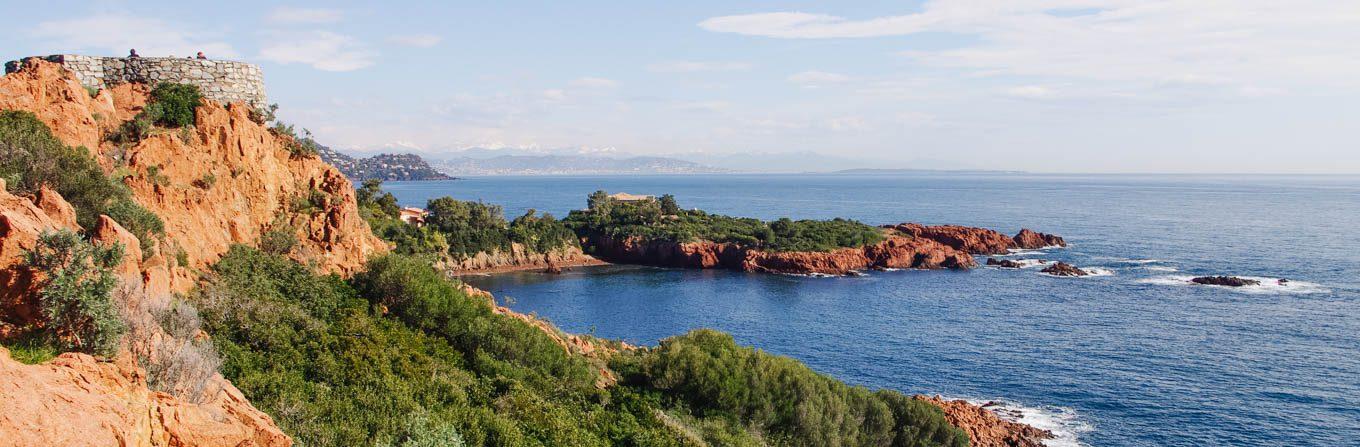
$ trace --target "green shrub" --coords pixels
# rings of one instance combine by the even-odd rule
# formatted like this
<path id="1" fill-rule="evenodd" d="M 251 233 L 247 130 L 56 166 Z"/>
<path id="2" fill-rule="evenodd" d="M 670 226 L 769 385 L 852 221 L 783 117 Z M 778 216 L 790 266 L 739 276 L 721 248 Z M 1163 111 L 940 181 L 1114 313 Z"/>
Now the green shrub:
<path id="1" fill-rule="evenodd" d="M 721 243 L 733 243 L 770 251 L 830 251 L 847 247 L 858 247 L 878 243 L 884 239 L 881 229 L 852 220 L 841 219 L 823 220 L 791 220 L 786 218 L 771 222 L 750 218 L 740 218 L 707 213 L 700 210 L 681 210 L 671 195 L 663 195 L 660 200 L 621 202 L 611 198 L 603 191 L 597 191 L 588 198 L 588 209 L 571 212 L 563 222 L 581 237 L 602 235 L 617 238 L 633 237 L 680 242 L 706 240 Z"/>
<path id="2" fill-rule="evenodd" d="M 208 173 L 197 179 L 193 183 L 194 186 L 205 190 L 211 189 L 215 184 L 217 180 L 216 176 L 212 173 Z"/>
<path id="3" fill-rule="evenodd" d="M 260 250 L 270 254 L 281 255 L 285 255 L 291 252 L 298 242 L 295 230 L 290 226 L 283 225 L 266 231 L 261 235 L 259 243 Z"/>
<path id="4" fill-rule="evenodd" d="M 131 191 L 121 182 L 106 175 L 84 147 L 71 148 L 61 143 L 33 113 L 18 111 L 2 111 L 0 115 L 0 178 L 5 178 L 11 191 L 35 195 L 44 184 L 63 196 L 76 210 L 78 224 L 87 229 L 94 228 L 100 215 L 107 215 L 121 224 L 141 240 L 143 251 L 148 251 L 154 242 L 154 238 L 164 234 L 163 222 L 155 215 L 132 200 Z"/>
<path id="5" fill-rule="evenodd" d="M 185 84 L 167 83 L 160 83 L 151 91 L 149 104 L 144 111 L 155 124 L 172 128 L 178 128 L 195 124 L 196 109 L 202 98 L 202 94 L 197 86 Z"/>
<path id="6" fill-rule="evenodd" d="M 123 250 L 119 245 L 99 246 L 80 239 L 73 231 L 63 230 L 56 232 L 45 232 L 40 235 L 34 249 L 24 253 L 24 265 L 43 273 L 44 280 L 39 286 L 39 308 L 47 322 L 44 327 L 68 349 L 103 355 L 111 355 L 116 349 L 126 326 L 111 299 L 111 294 L 117 283 L 113 270 L 122 260 Z"/>
<path id="7" fill-rule="evenodd" d="M 577 364 L 541 331 L 521 321 L 491 314 L 488 304 L 466 296 L 451 281 L 424 265 L 395 256 L 373 261 L 376 268 L 355 281 L 362 293 L 338 277 L 315 275 L 294 261 L 236 245 L 212 268 L 206 282 L 192 296 L 223 360 L 222 373 L 303 446 L 423 445 L 426 440 L 455 443 L 460 436 L 467 445 L 678 445 L 632 391 L 599 391 L 590 385 L 593 372 L 557 374 L 562 363 Z M 432 329 L 428 333 L 406 324 L 406 320 Z M 392 309 L 385 315 L 381 303 L 391 303 Z"/>
<path id="8" fill-rule="evenodd" d="M 710 330 L 697 330 L 687 334 L 663 340 L 658 348 L 642 355 L 638 364 L 619 366 L 631 374 L 630 381 L 662 391 L 675 403 L 691 410 L 700 420 L 727 419 L 733 424 L 746 426 L 766 436 L 765 440 L 774 445 L 883 445 L 906 446 L 967 446 L 967 435 L 950 425 L 937 407 L 888 391 L 873 392 L 861 387 L 852 387 L 815 372 L 793 359 L 772 355 L 737 345 L 730 335 Z"/>
<path id="9" fill-rule="evenodd" d="M 62 352 L 62 348 L 55 339 L 47 334 L 26 334 L 13 339 L 6 340 L 2 343 L 10 352 L 10 357 L 23 364 L 38 364 L 51 360 Z"/>

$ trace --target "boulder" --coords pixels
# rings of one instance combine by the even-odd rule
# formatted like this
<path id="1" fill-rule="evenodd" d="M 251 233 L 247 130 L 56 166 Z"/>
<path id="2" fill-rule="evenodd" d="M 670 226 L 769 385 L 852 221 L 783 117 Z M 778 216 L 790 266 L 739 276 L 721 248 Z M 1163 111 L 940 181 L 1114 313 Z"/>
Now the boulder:
<path id="1" fill-rule="evenodd" d="M 1203 276 L 1190 279 L 1194 284 L 1234 287 L 1253 286 L 1262 284 L 1258 280 L 1248 279 L 1231 276 Z"/>
<path id="2" fill-rule="evenodd" d="M 1012 238 L 1015 248 L 1028 249 L 1038 249 L 1048 247 L 1066 247 L 1067 245 L 1064 238 L 1054 235 L 1036 232 L 1028 229 L 1023 229 Z"/>
<path id="3" fill-rule="evenodd" d="M 1092 273 L 1085 271 L 1065 262 L 1058 262 L 1041 270 L 1041 272 L 1054 276 L 1073 277 L 1086 276 Z"/>
<path id="4" fill-rule="evenodd" d="M 1020 268 L 1023 266 L 1019 262 L 1012 260 L 999 260 L 995 258 L 988 258 L 986 261 L 986 265 L 991 266 L 995 266 L 1003 268 Z"/>

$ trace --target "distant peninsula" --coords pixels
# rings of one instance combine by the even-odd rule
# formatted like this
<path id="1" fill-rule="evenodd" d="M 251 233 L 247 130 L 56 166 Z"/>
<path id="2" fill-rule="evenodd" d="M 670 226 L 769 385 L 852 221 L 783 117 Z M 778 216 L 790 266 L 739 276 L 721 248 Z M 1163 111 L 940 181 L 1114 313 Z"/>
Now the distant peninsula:
<path id="1" fill-rule="evenodd" d="M 420 156 L 413 154 L 383 154 L 362 158 L 353 157 L 318 144 L 318 153 L 325 162 L 335 167 L 352 180 L 357 181 L 372 179 L 387 181 L 436 180 L 449 180 L 454 178 L 435 169 Z"/>

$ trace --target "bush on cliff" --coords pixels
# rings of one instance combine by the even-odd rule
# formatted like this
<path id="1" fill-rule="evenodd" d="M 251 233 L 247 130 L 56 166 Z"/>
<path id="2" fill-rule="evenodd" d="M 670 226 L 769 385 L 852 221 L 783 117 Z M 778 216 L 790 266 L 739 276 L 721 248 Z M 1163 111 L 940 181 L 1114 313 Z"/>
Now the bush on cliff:
<path id="1" fill-rule="evenodd" d="M 163 222 L 157 216 L 133 201 L 131 191 L 121 182 L 106 176 L 86 148 L 66 146 L 52 134 L 49 128 L 32 113 L 21 111 L 2 111 L 0 115 L 0 176 L 6 180 L 8 188 L 13 192 L 35 194 L 45 185 L 60 194 L 76 211 L 78 224 L 87 229 L 94 228 L 100 215 L 107 215 L 121 224 L 141 240 L 143 249 L 149 254 L 155 237 L 164 234 Z"/>
<path id="2" fill-rule="evenodd" d="M 658 348 L 632 358 L 620 358 L 613 366 L 622 372 L 630 385 L 648 387 L 664 393 L 664 402 L 686 409 L 701 419 L 729 420 L 732 425 L 745 426 L 765 435 L 765 442 L 776 445 L 966 446 L 968 442 L 966 434 L 950 425 L 938 408 L 891 391 L 870 391 L 862 387 L 852 387 L 815 372 L 793 359 L 772 355 L 737 345 L 730 335 L 711 330 L 697 330 L 687 334 L 663 340 Z"/>
<path id="3" fill-rule="evenodd" d="M 671 195 L 664 195 L 661 200 L 619 201 L 609 197 L 604 191 L 597 191 L 588 198 L 588 209 L 572 211 L 563 222 L 580 236 L 603 235 L 614 238 L 641 237 L 646 239 L 685 242 L 704 240 L 721 243 L 733 243 L 770 251 L 831 251 L 841 248 L 869 245 L 883 241 L 882 230 L 853 220 L 842 219 L 822 220 L 793 220 L 785 218 L 770 223 L 752 218 L 741 218 L 707 213 L 701 210 L 681 210 Z"/>
<path id="4" fill-rule="evenodd" d="M 43 331 L 65 349 L 101 355 L 112 355 L 127 326 L 110 298 L 117 283 L 113 270 L 122 260 L 124 250 L 120 245 L 102 246 L 85 241 L 69 230 L 40 233 L 36 246 L 24 254 L 24 265 L 41 273 L 43 279 L 39 287 L 38 306 L 45 320 Z"/>
<path id="5" fill-rule="evenodd" d="M 395 255 L 375 260 L 369 271 L 349 283 L 334 276 L 319 276 L 283 257 L 237 245 L 212 268 L 208 280 L 194 295 L 205 324 L 224 360 L 223 372 L 255 405 L 273 416 L 279 425 L 304 446 L 421 445 L 422 440 L 462 439 L 469 445 L 679 445 L 629 390 L 601 391 L 591 386 L 594 374 L 543 333 L 521 321 L 490 313 L 489 303 L 463 294 L 456 284 L 422 262 Z"/>
<path id="6" fill-rule="evenodd" d="M 167 83 L 160 83 L 150 92 L 150 100 L 143 112 L 156 124 L 171 128 L 178 128 L 193 125 L 196 120 L 196 109 L 203 98 L 199 87 L 187 84 Z"/>
<path id="7" fill-rule="evenodd" d="M 382 192 L 380 180 L 367 180 L 356 191 L 356 198 L 361 212 L 376 235 L 395 244 L 398 254 L 422 254 L 462 259 L 481 253 L 508 252 L 514 243 L 520 243 L 530 252 L 544 253 L 578 245 L 575 234 L 560 221 L 549 214 L 540 215 L 534 210 L 530 210 L 524 215 L 507 222 L 500 206 L 479 202 L 461 201 L 448 197 L 432 199 L 426 205 L 428 215 L 423 226 L 410 225 L 399 219 L 400 207 L 392 194 Z"/>

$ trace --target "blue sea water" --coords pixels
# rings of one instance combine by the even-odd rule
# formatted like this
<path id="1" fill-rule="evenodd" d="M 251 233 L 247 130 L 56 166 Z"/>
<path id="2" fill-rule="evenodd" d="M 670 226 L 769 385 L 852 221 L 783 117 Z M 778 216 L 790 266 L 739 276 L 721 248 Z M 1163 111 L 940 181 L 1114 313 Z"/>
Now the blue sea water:
<path id="1" fill-rule="evenodd" d="M 564 330 L 647 344 L 703 326 L 732 333 L 740 343 L 799 359 L 814 369 L 856 385 L 979 400 L 1003 400 L 1025 410 L 1025 421 L 1060 432 L 1053 445 L 1128 446 L 1197 445 L 1360 445 L 1360 178 L 1263 176 L 1062 176 L 970 174 L 909 174 L 905 175 L 755 175 L 551 177 L 485 177 L 443 182 L 394 182 L 385 185 L 403 204 L 421 206 L 430 198 L 447 195 L 503 205 L 511 217 L 531 208 L 560 215 L 585 205 L 586 194 L 597 189 L 644 194 L 673 193 L 682 206 L 739 216 L 810 218 L 851 217 L 874 225 L 907 221 L 989 227 L 1011 233 L 1023 227 L 1064 235 L 1071 247 L 1010 257 L 1064 261 L 1101 271 L 1101 276 L 1060 279 L 1039 274 L 1037 268 L 872 272 L 863 277 L 821 278 L 621 266 L 574 270 L 559 276 L 525 273 L 465 278 L 503 298 L 512 297 L 512 308 L 548 318 Z M 1211 274 L 1261 277 L 1265 285 L 1238 289 L 1187 284 L 1188 277 Z"/>

